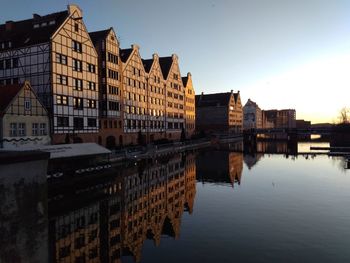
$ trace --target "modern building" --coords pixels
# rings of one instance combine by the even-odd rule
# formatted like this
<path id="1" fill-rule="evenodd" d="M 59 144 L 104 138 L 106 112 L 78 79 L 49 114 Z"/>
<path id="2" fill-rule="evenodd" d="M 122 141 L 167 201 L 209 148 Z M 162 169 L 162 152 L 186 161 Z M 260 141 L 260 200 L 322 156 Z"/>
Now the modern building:
<path id="1" fill-rule="evenodd" d="M 263 128 L 288 128 L 288 129 L 292 128 L 296 128 L 296 113 L 295 109 L 284 109 L 282 110 L 264 110 L 262 111 L 263 121 Z M 267 127 L 269 126 L 274 126 L 272 127 Z"/>
<path id="2" fill-rule="evenodd" d="M 255 128 L 253 129 L 258 129 L 262 128 L 262 123 L 263 125 L 262 118 L 262 112 L 259 106 L 253 101 L 249 99 L 248 99 L 247 103 L 244 105 L 243 110 L 243 116 L 244 114 L 243 123 L 243 128 L 246 129 L 250 129 Z"/>
<path id="3" fill-rule="evenodd" d="M 89 33 L 98 55 L 98 68 L 99 84 L 98 88 L 99 92 L 99 143 L 104 145 L 109 148 L 114 148 L 117 144 L 122 145 L 123 143 L 123 118 L 121 106 L 122 104 L 122 63 L 119 54 L 119 42 L 113 28 L 108 28 L 110 29 L 99 31 Z"/>
<path id="4" fill-rule="evenodd" d="M 241 101 L 240 96 L 240 92 L 235 93 L 233 91 L 225 93 L 205 94 L 197 95 L 195 96 L 196 116 L 196 128 L 198 132 L 209 132 L 234 133 L 241 132 L 243 127 L 243 114 Z"/>
<path id="5" fill-rule="evenodd" d="M 98 130 L 98 96 L 97 53 L 84 24 L 82 10 L 77 5 L 69 5 L 66 11 L 59 12 L 43 16 L 36 14 L 30 19 L 19 21 L 8 21 L 0 26 L 0 84 L 11 84 L 22 83 L 26 80 L 30 81 L 33 89 L 50 114 L 52 139 L 54 143 L 60 143 L 72 139 L 78 141 L 94 141 Z"/>
<path id="6" fill-rule="evenodd" d="M 195 108 L 195 92 L 193 86 L 191 73 L 188 73 L 186 77 L 182 77 L 183 85 L 185 89 L 185 125 L 186 137 L 190 137 L 194 134 L 195 130 L 195 115 L 196 117 Z"/>
<path id="7" fill-rule="evenodd" d="M 48 112 L 39 100 L 27 81 L 22 84 L 9 84 L 4 86 L 0 86 L 0 148 L 11 149 L 15 149 L 21 147 L 31 147 L 35 145 L 45 145 L 50 144 L 51 140 L 49 134 L 49 129 L 50 125 Z"/>
<path id="8" fill-rule="evenodd" d="M 170 57 L 160 57 L 159 60 L 166 86 L 166 113 L 166 134 L 167 138 L 172 140 L 176 140 L 180 139 L 181 133 L 185 126 L 185 118 L 184 120 L 185 111 L 184 106 L 185 102 L 184 98 L 185 94 L 185 91 L 182 80 L 177 55 L 174 54 Z"/>

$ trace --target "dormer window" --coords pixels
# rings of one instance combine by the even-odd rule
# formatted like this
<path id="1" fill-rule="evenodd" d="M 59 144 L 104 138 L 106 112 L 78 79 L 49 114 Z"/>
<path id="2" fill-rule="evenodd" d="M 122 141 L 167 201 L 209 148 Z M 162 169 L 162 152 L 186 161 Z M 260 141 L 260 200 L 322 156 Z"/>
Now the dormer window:
<path id="1" fill-rule="evenodd" d="M 47 22 L 42 22 L 41 25 L 41 27 L 43 27 L 47 26 Z"/>
<path id="2" fill-rule="evenodd" d="M 39 24 L 35 24 L 34 23 L 33 28 L 39 28 L 41 26 Z"/>
<path id="3" fill-rule="evenodd" d="M 54 25 L 55 24 L 55 20 L 53 20 L 49 22 L 49 25 Z"/>

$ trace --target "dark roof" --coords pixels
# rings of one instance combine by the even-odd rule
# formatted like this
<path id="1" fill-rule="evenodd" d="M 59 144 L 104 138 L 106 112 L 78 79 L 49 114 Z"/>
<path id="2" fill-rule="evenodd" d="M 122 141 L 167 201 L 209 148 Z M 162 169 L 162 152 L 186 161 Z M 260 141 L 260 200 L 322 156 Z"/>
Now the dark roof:
<path id="1" fill-rule="evenodd" d="M 160 57 L 159 60 L 160 65 L 164 79 L 167 79 L 168 77 L 169 72 L 173 61 L 171 56 L 169 57 Z"/>
<path id="2" fill-rule="evenodd" d="M 235 93 L 233 93 L 234 98 L 235 102 L 236 104 L 239 96 L 239 92 Z"/>
<path id="3" fill-rule="evenodd" d="M 0 41 L 11 42 L 11 48 L 6 45 L 6 49 L 18 48 L 35 44 L 43 43 L 49 41 L 51 36 L 55 33 L 58 28 L 68 16 L 68 11 L 64 11 L 60 12 L 54 13 L 48 15 L 42 16 L 35 14 L 33 18 L 25 20 L 12 22 L 8 22 L 0 25 Z M 39 25 L 39 28 L 34 28 L 35 23 Z M 44 22 L 48 24 L 44 26 L 41 26 Z M 54 24 L 50 24 L 51 21 L 55 21 Z"/>
<path id="4" fill-rule="evenodd" d="M 23 87 L 23 84 L 13 84 L 11 85 L 0 85 L 0 116 L 4 114 L 9 105 Z"/>
<path id="5" fill-rule="evenodd" d="M 183 86 L 186 87 L 187 86 L 188 78 L 189 77 L 182 77 Z"/>
<path id="6" fill-rule="evenodd" d="M 90 37 L 92 41 L 94 44 L 98 42 L 98 41 L 102 39 L 102 40 L 106 38 L 109 33 L 111 29 L 110 27 L 109 29 L 98 31 L 93 32 L 89 32 Z"/>
<path id="7" fill-rule="evenodd" d="M 148 59 L 146 60 L 142 59 L 142 62 L 146 72 L 149 73 L 154 61 L 153 59 Z"/>
<path id="8" fill-rule="evenodd" d="M 229 105 L 230 100 L 232 92 L 228 92 L 226 93 L 204 94 L 196 95 L 195 98 L 196 107 L 200 107 L 217 106 L 225 106 Z"/>
<path id="9" fill-rule="evenodd" d="M 126 63 L 125 62 L 127 61 L 133 50 L 132 48 L 127 48 L 129 49 L 120 49 L 120 52 L 119 52 L 122 62 Z"/>

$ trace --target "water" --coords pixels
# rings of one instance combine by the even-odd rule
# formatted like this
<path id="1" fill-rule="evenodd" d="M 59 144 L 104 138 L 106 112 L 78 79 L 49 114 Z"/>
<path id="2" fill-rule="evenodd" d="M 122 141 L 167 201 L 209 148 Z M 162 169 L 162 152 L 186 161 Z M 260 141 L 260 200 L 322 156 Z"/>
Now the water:
<path id="1" fill-rule="evenodd" d="M 259 145 L 258 149 L 267 150 L 268 155 L 261 152 L 250 155 L 230 151 L 230 146 L 223 149 L 210 149 L 184 155 L 177 155 L 152 162 L 144 162 L 117 168 L 90 180 L 77 180 L 74 185 L 64 182 L 49 187 L 49 262 L 211 262 L 350 262 L 350 171 L 345 169 L 346 164 L 343 158 L 311 154 L 294 155 L 286 145 Z M 293 148 L 302 149 L 304 153 L 309 147 L 303 144 Z M 273 148 L 281 154 L 270 154 Z"/>

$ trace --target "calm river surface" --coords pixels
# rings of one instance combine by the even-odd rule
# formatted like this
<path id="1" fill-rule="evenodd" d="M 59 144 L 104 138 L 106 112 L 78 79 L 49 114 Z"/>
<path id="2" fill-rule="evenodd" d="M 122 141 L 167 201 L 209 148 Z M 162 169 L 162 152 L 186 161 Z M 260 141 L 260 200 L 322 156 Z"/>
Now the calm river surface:
<path id="1" fill-rule="evenodd" d="M 12 238 L 0 240 L 0 255 L 5 261 L 24 246 L 30 254 L 45 255 L 44 251 L 34 252 L 39 249 L 49 250 L 49 262 L 143 262 L 147 263 L 186 262 L 350 262 L 350 173 L 343 158 L 309 154 L 295 155 L 296 151 L 304 153 L 310 149 L 306 143 L 291 148 L 283 144 L 260 144 L 253 155 L 233 152 L 231 147 L 226 147 L 176 155 L 151 162 L 132 163 L 98 174 L 93 178 L 49 184 L 47 230 L 42 219 L 39 230 L 34 228 L 21 230 L 27 238 L 26 243 Z M 9 247 L 10 241 L 19 243 Z M 48 235 L 45 244 L 45 230 Z M 27 262 L 48 262 L 44 260 Z M 11 191 L 7 191 L 9 201 Z M 7 221 L 11 217 L 1 217 Z"/>

